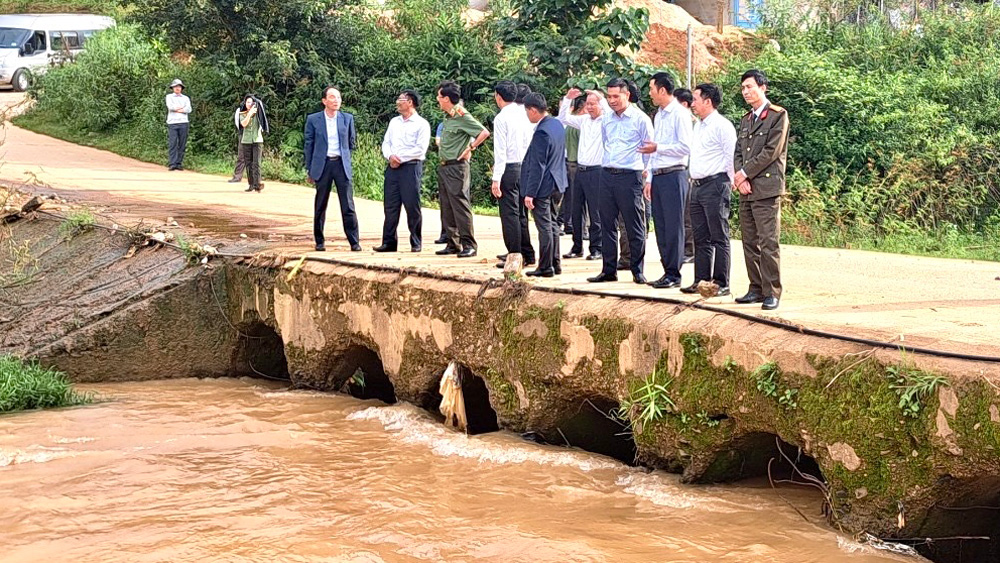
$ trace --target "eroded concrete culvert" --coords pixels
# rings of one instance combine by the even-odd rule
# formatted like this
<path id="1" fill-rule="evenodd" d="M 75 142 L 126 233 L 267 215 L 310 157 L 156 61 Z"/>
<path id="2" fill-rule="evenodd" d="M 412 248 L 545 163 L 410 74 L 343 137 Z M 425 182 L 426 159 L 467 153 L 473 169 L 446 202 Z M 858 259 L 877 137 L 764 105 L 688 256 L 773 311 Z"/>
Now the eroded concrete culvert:
<path id="1" fill-rule="evenodd" d="M 388 404 L 395 404 L 397 400 L 393 384 L 386 374 L 381 360 L 375 351 L 363 345 L 351 345 L 341 356 L 336 364 L 336 369 L 332 379 L 340 385 L 339 389 L 359 399 L 376 399 Z"/>
<path id="2" fill-rule="evenodd" d="M 470 435 L 492 432 L 499 430 L 497 415 L 490 402 L 489 392 L 484 380 L 465 367 L 461 366 L 462 393 L 465 401 L 468 431 Z"/>
<path id="3" fill-rule="evenodd" d="M 940 485 L 950 491 L 930 507 L 915 535 L 916 539 L 911 542 L 920 554 L 937 563 L 991 563 L 1000 562 L 1000 476 L 972 479 L 945 478 Z M 923 538 L 939 538 L 930 541 Z"/>

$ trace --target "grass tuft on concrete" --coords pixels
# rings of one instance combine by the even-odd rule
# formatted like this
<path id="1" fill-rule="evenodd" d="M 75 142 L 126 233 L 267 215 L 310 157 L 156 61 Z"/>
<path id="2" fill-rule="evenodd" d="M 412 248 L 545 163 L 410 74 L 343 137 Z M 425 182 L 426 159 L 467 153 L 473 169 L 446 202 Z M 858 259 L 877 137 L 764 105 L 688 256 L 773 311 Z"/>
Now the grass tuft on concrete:
<path id="1" fill-rule="evenodd" d="M 93 396 L 88 393 L 79 393 L 73 390 L 72 385 L 63 373 L 52 369 L 44 368 L 35 362 L 27 362 L 11 355 L 0 355 L 0 413 L 5 413 L 36 409 L 64 407 L 87 404 L 93 401 Z"/>

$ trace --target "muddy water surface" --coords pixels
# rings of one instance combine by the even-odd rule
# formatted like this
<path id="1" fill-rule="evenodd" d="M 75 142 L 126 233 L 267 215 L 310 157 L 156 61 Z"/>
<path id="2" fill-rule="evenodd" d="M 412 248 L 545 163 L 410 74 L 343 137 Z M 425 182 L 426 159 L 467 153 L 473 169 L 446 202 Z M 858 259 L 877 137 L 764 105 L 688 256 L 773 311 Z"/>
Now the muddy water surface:
<path id="1" fill-rule="evenodd" d="M 0 535 L 5 563 L 33 561 L 227 561 L 392 562 L 431 561 L 534 562 L 757 562 L 868 563 L 906 560 L 864 548 L 822 526 L 806 523 L 780 496 L 818 522 L 819 497 L 808 491 L 742 486 L 697 487 L 680 485 L 675 475 L 645 472 L 593 454 L 527 443 L 509 432 L 467 437 L 443 428 L 425 413 L 407 405 L 388 406 L 335 395 L 284 390 L 254 381 L 227 380 L 183 381 L 83 386 L 108 400 L 92 407 L 0 416 Z"/>

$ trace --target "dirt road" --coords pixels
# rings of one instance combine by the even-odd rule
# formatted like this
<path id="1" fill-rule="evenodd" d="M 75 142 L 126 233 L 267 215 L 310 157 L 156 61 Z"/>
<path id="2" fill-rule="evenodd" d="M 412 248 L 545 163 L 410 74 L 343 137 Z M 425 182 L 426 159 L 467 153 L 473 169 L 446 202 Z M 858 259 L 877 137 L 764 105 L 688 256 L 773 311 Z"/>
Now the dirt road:
<path id="1" fill-rule="evenodd" d="M 918 257 L 849 250 L 783 246 L 782 255 L 784 293 L 780 309 L 771 315 L 754 306 L 735 305 L 731 297 L 713 298 L 708 302 L 758 315 L 777 317 L 808 327 L 924 347 L 1000 356 L 1000 263 Z M 160 224 L 172 216 L 182 225 L 221 238 L 236 239 L 240 233 L 262 240 L 271 240 L 278 250 L 298 253 L 311 251 L 312 190 L 307 187 L 268 181 L 263 193 L 243 193 L 243 185 L 226 183 L 227 178 L 184 171 L 169 172 L 165 168 L 36 134 L 8 125 L 1 153 L 0 182 L 10 185 L 33 185 L 35 191 L 57 193 L 73 202 L 96 206 L 113 215 Z M 364 253 L 348 252 L 335 198 L 330 205 L 326 230 L 329 256 L 365 263 L 378 263 L 426 268 L 487 279 L 501 277 L 492 256 L 503 251 L 498 217 L 477 217 L 475 225 L 480 254 L 471 260 L 434 256 L 437 246 L 430 243 L 441 228 L 437 209 L 424 212 L 424 252 L 419 253 L 376 254 L 370 249 L 379 243 L 383 216 L 382 203 L 357 199 Z M 633 284 L 626 272 L 618 283 L 596 285 L 585 282 L 601 265 L 578 259 L 563 261 L 563 275 L 534 283 L 608 292 L 668 297 L 694 301 L 675 290 L 658 290 Z M 746 290 L 747 280 L 738 240 L 733 243 L 732 291 L 738 296 Z M 647 245 L 646 274 L 652 280 L 663 274 L 652 235 Z M 0 93 L 0 105 L 16 100 L 17 94 Z M 684 265 L 684 283 L 692 280 L 692 265 Z M 405 248 L 406 237 L 404 219 L 399 234 Z M 568 251 L 569 237 L 562 238 L 563 252 Z"/>

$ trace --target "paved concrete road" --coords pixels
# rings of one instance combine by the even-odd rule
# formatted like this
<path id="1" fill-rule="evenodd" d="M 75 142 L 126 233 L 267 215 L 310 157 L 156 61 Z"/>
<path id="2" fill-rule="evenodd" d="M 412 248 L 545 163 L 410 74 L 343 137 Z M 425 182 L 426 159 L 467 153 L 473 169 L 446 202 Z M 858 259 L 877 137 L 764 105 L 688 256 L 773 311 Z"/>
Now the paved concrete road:
<path id="1" fill-rule="evenodd" d="M 778 317 L 803 326 L 876 339 L 977 354 L 1000 355 L 1000 263 L 916 257 L 849 250 L 786 246 L 782 247 L 784 294 L 779 311 L 769 314 L 754 306 L 737 306 L 730 297 L 709 299 L 710 303 L 764 316 Z M 244 193 L 244 185 L 228 184 L 227 178 L 189 172 L 169 172 L 165 168 L 39 135 L 7 125 L 0 169 L 0 182 L 19 185 L 34 183 L 42 191 L 56 192 L 72 201 L 100 206 L 112 213 L 144 218 L 159 224 L 171 215 L 182 224 L 219 236 L 232 238 L 243 232 L 254 238 L 281 240 L 280 250 L 295 253 L 311 251 L 312 188 L 268 181 L 262 193 Z M 503 251 L 498 218 L 477 216 L 475 226 L 480 256 L 470 259 L 434 256 L 437 246 L 430 243 L 440 230 L 439 211 L 427 209 L 424 215 L 425 250 L 417 256 L 408 252 L 387 255 L 370 252 L 380 241 L 383 214 L 381 202 L 357 200 L 364 253 L 347 252 L 336 199 L 332 197 L 326 226 L 328 256 L 354 261 L 420 267 L 481 278 L 500 277 L 492 256 Z M 694 300 L 674 290 L 658 290 L 633 284 L 627 271 L 618 283 L 594 285 L 584 279 L 599 272 L 599 264 L 580 259 L 564 261 L 563 276 L 533 283 L 573 288 Z M 733 243 L 732 293 L 740 296 L 748 285 L 738 240 Z M 652 235 L 647 245 L 646 276 L 653 280 L 662 274 Z M 19 99 L 18 94 L 0 93 L 0 106 Z M 692 266 L 687 264 L 682 272 L 687 284 L 693 278 Z M 401 248 L 406 248 L 405 220 L 400 229 Z M 563 237 L 563 252 L 569 249 L 569 237 Z"/>

